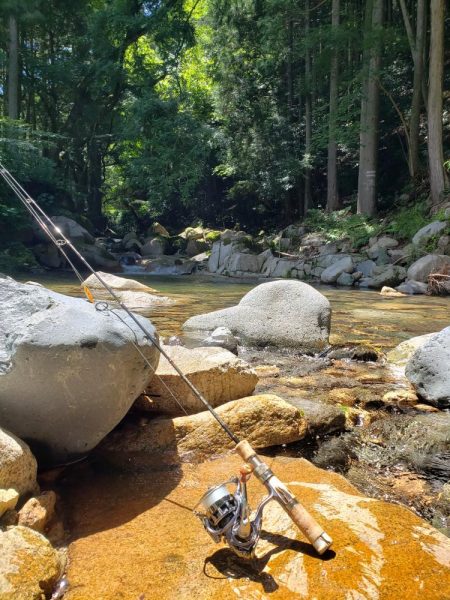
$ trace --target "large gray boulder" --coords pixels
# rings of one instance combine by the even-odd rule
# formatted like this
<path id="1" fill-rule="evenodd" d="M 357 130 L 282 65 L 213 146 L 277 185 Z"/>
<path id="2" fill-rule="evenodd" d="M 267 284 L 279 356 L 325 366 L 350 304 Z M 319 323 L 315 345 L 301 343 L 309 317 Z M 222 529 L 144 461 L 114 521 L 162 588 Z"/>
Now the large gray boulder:
<path id="1" fill-rule="evenodd" d="M 424 244 L 432 237 L 439 234 L 444 231 L 447 227 L 447 222 L 435 221 L 423 227 L 416 233 L 412 239 L 412 243 L 417 246 L 418 245 Z"/>
<path id="2" fill-rule="evenodd" d="M 415 352 L 433 337 L 437 333 L 433 332 L 433 333 L 426 334 L 408 339 L 399 344 L 387 353 L 386 357 L 388 362 L 399 367 L 405 367 L 407 363 Z"/>
<path id="3" fill-rule="evenodd" d="M 335 283 L 341 274 L 346 273 L 351 273 L 354 269 L 353 261 L 351 257 L 344 257 L 327 268 L 322 272 L 321 277 L 321 281 L 324 283 Z"/>
<path id="4" fill-rule="evenodd" d="M 133 321 L 122 311 L 98 311 L 95 306 L 84 300 L 61 295 L 36 285 L 18 283 L 10 278 L 0 277 L 0 424 L 26 441 L 40 460 L 47 463 L 63 463 L 85 455 L 122 419 L 134 401 L 147 386 L 158 363 L 159 353 Z M 151 323 L 143 317 L 135 316 L 153 336 L 157 335 Z M 148 366 L 136 349 L 135 344 L 152 365 Z"/>
<path id="5" fill-rule="evenodd" d="M 258 346 L 271 345 L 285 347 L 293 347 L 307 351 L 312 351 L 323 348 L 328 342 L 330 327 L 331 310 L 329 301 L 319 292 L 301 281 L 285 280 L 261 284 L 245 295 L 237 306 L 193 317 L 187 320 L 183 326 L 186 331 L 212 331 L 218 327 L 225 326 L 246 342 Z"/>
<path id="6" fill-rule="evenodd" d="M 447 327 L 432 337 L 423 345 L 416 350 L 406 365 L 405 372 L 406 376 L 413 385 L 419 395 L 431 404 L 440 408 L 446 408 L 450 407 L 450 327 Z"/>
<path id="7" fill-rule="evenodd" d="M 423 282 L 420 282 L 412 280 L 407 280 L 401 284 L 396 288 L 399 292 L 412 295 L 421 294 L 426 294 L 427 290 L 427 284 Z"/>
<path id="8" fill-rule="evenodd" d="M 450 257 L 445 255 L 430 254 L 423 257 L 414 262 L 409 268 L 407 272 L 407 277 L 409 280 L 413 280 L 421 282 L 426 282 L 431 273 L 439 272 L 442 269 L 450 266 Z"/>
<path id="9" fill-rule="evenodd" d="M 78 223 L 72 219 L 65 216 L 54 216 L 51 220 L 60 230 L 60 231 L 74 243 L 79 242 L 84 242 L 89 244 L 93 244 L 95 242 L 95 238 L 83 227 Z M 45 238 L 46 240 L 49 238 Z"/>
<path id="10" fill-rule="evenodd" d="M 384 286 L 394 287 L 400 284 L 406 278 L 406 270 L 400 266 L 390 264 L 378 266 L 372 271 L 372 281 L 369 283 L 369 287 L 378 289 Z"/>

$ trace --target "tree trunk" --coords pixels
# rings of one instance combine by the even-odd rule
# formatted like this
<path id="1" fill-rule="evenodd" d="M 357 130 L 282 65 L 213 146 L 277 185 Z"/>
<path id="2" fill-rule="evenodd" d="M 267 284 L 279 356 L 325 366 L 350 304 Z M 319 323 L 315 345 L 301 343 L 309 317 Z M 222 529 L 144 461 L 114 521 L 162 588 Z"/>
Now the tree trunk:
<path id="1" fill-rule="evenodd" d="M 415 37 L 405 0 L 399 0 L 399 2 L 414 64 L 413 93 L 409 125 L 408 140 L 408 162 L 409 172 L 412 179 L 417 177 L 419 166 L 419 141 L 420 119 L 421 110 L 423 95 L 423 86 L 424 54 L 426 30 L 426 15 L 425 0 L 417 0 L 416 23 Z"/>
<path id="2" fill-rule="evenodd" d="M 338 50 L 336 41 L 331 61 L 330 80 L 329 122 L 328 160 L 327 167 L 327 211 L 333 211 L 339 209 L 339 203 L 337 181 L 337 163 L 336 165 L 337 151 L 336 133 L 337 117 L 338 85 Z M 332 5 L 332 28 L 335 34 L 339 24 L 340 0 L 333 0 Z"/>
<path id="3" fill-rule="evenodd" d="M 311 170 L 309 165 L 311 158 L 312 119 L 311 94 L 311 55 L 308 47 L 305 54 L 305 81 L 306 85 L 305 104 L 305 157 L 307 165 L 305 169 L 304 185 L 304 213 L 306 214 L 312 204 L 311 183 Z M 305 38 L 309 39 L 310 21 L 310 16 L 309 12 L 310 2 L 307 0 L 305 2 Z"/>
<path id="4" fill-rule="evenodd" d="M 444 0 L 430 0 L 430 6 L 431 10 L 429 76 L 428 101 L 428 152 L 431 202 L 434 207 L 440 203 L 446 182 L 444 169 L 442 116 L 443 110 L 443 69 L 444 47 L 444 15 L 445 9 Z"/>
<path id="5" fill-rule="evenodd" d="M 409 133 L 410 138 L 409 151 L 409 164 L 411 179 L 417 178 L 419 167 L 419 142 L 420 120 L 422 101 L 423 58 L 423 54 L 425 39 L 425 0 L 417 0 L 416 35 L 414 54 L 413 98 L 412 99 Z"/>
<path id="6" fill-rule="evenodd" d="M 369 60 L 363 85 L 363 93 L 361 113 L 360 142 L 360 155 L 358 179 L 358 204 L 357 209 L 358 213 L 373 216 L 376 212 L 376 185 L 379 111 L 379 96 L 378 75 L 381 59 L 380 44 L 376 41 L 368 52 Z M 378 29 L 383 24 L 383 0 L 368 0 L 366 7 L 366 22 L 371 24 L 366 30 L 370 36 L 374 29 Z"/>
<path id="7" fill-rule="evenodd" d="M 8 63 L 8 116 L 12 119 L 18 119 L 19 115 L 19 104 L 18 100 L 19 86 L 19 54 L 18 31 L 17 20 L 14 15 L 10 15 L 9 20 L 9 41 L 8 52 L 9 56 Z"/>

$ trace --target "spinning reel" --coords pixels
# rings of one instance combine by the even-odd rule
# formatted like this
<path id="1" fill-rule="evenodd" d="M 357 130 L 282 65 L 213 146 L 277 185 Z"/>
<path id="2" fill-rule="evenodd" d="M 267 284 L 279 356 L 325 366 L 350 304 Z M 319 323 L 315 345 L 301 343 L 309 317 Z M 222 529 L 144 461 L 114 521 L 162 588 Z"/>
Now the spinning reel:
<path id="1" fill-rule="evenodd" d="M 330 547 L 332 540 L 301 505 L 290 491 L 273 473 L 270 469 L 256 454 L 249 444 L 244 440 L 237 445 L 236 450 L 247 463 L 240 469 L 240 477 L 234 477 L 223 483 L 209 489 L 198 502 L 194 510 L 194 514 L 199 517 L 205 529 L 216 543 L 224 541 L 236 555 L 242 558 L 251 559 L 255 557 L 255 549 L 261 533 L 263 510 L 267 503 L 272 500 L 276 500 L 310 541 L 318 553 L 322 554 Z M 252 473 L 264 484 L 269 493 L 260 503 L 251 521 L 250 517 L 251 510 L 248 503 L 247 494 L 247 482 Z M 232 485 L 236 486 L 234 493 L 228 488 Z M 201 512 L 195 509 L 201 507 Z"/>
<path id="2" fill-rule="evenodd" d="M 233 477 L 221 484 L 210 488 L 202 497 L 196 507 L 200 506 L 204 512 L 194 511 L 195 515 L 199 517 L 205 529 L 217 544 L 222 540 L 241 558 L 250 559 L 254 558 L 256 546 L 260 536 L 261 529 L 263 508 L 268 501 L 272 499 L 269 495 L 259 505 L 253 520 L 249 520 L 251 511 L 248 503 L 247 494 L 247 481 L 251 474 L 251 470 L 245 465 L 241 468 L 239 477 Z M 229 490 L 230 485 L 236 485 L 234 493 Z"/>

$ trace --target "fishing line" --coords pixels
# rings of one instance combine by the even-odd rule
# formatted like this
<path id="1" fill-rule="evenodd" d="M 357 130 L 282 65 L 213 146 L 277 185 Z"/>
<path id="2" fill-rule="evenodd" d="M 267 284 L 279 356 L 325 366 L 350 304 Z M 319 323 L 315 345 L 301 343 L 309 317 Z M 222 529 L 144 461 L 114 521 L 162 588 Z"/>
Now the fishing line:
<path id="1" fill-rule="evenodd" d="M 214 541 L 225 541 L 238 556 L 252 559 L 261 531 L 263 510 L 267 503 L 274 499 L 278 503 L 309 540 L 319 554 L 323 554 L 332 544 L 332 540 L 322 528 L 300 503 L 291 491 L 277 478 L 268 466 L 257 455 L 247 440 L 239 440 L 208 402 L 203 395 L 181 370 L 154 336 L 128 308 L 114 291 L 92 267 L 83 256 L 43 210 L 0 162 L 0 174 L 38 224 L 56 246 L 73 270 L 83 286 L 87 299 L 95 305 L 96 310 L 111 312 L 130 328 L 137 342 L 136 333 L 127 322 L 109 306 L 108 302 L 96 301 L 88 287 L 83 284 L 83 277 L 66 252 L 66 246 L 73 252 L 77 259 L 100 283 L 108 292 L 113 299 L 143 333 L 145 338 L 153 344 L 192 392 L 202 403 L 236 445 L 236 452 L 246 461 L 238 476 L 208 490 L 198 502 L 203 512 L 195 512 Z M 266 488 L 269 494 L 259 504 L 254 517 L 250 520 L 250 509 L 248 504 L 246 483 L 252 472 Z M 155 372 L 154 368 L 138 346 L 136 342 L 132 340 L 134 346 L 149 367 Z M 183 411 L 187 414 L 184 408 L 163 380 L 158 376 L 160 380 Z M 237 487 L 233 494 L 228 487 L 233 484 Z"/>
<path id="2" fill-rule="evenodd" d="M 222 428 L 233 441 L 234 443 L 238 444 L 240 440 L 231 430 L 209 403 L 203 395 L 190 381 L 150 332 L 141 323 L 138 319 L 119 298 L 119 297 L 97 272 L 96 272 L 72 243 L 56 225 L 52 222 L 50 218 L 45 212 L 29 194 L 25 190 L 0 161 L 0 174 L 34 218 L 66 258 L 82 283 L 82 276 L 73 264 L 62 247 L 67 245 L 77 258 L 99 281 L 102 285 L 109 293 L 114 300 L 127 314 L 144 334 L 145 337 L 151 342 L 170 364 L 195 396 L 199 399 L 216 420 Z M 50 229 L 51 227 L 61 238 L 61 240 L 57 240 Z"/>

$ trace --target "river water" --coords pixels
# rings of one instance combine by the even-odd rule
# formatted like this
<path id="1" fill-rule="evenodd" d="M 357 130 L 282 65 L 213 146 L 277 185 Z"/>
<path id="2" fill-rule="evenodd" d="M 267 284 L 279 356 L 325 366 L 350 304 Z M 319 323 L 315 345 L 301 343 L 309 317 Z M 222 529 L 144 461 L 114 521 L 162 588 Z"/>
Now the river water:
<path id="1" fill-rule="evenodd" d="M 276 455 L 304 456 L 323 468 L 340 472 L 365 494 L 406 505 L 448 534 L 450 530 L 446 511 L 437 502 L 450 469 L 445 429 L 447 414 L 441 412 L 428 415 L 406 408 L 376 404 L 386 391 L 405 388 L 409 383 L 381 360 L 377 363 L 309 358 L 290 353 L 244 349 L 241 356 L 255 365 L 270 365 L 266 376 L 261 376 L 257 393 L 274 393 L 288 400 L 302 397 L 313 403 L 329 403 L 333 395 L 346 416 L 350 430 L 315 436 L 306 443 L 270 450 Z M 117 471 L 94 452 L 87 461 L 67 467 L 54 483 L 42 485 L 56 490 L 60 497 L 66 532 L 63 543 L 69 546 L 69 600 L 173 598 L 194 596 L 167 592 L 178 573 L 186 573 L 181 548 L 192 547 L 192 556 L 204 556 L 200 525 L 191 540 L 187 534 L 192 517 L 182 504 L 180 492 L 171 499 L 170 493 L 180 477 L 178 466 L 160 464 L 159 468 L 134 464 L 132 452 L 124 457 L 127 468 Z M 367 344 L 382 354 L 408 338 L 439 330 L 450 324 L 450 299 L 422 296 L 383 298 L 378 292 L 319 286 L 319 290 L 329 299 L 332 307 L 331 344 L 336 345 Z M 236 304 L 256 283 L 202 276 L 166 277 L 130 275 L 176 301 L 172 305 L 156 307 L 144 313 L 156 326 L 161 336 L 182 335 L 181 325 L 191 316 Z M 436 419 L 437 438 L 431 442 L 423 438 L 423 456 L 432 458 L 441 470 L 425 465 L 415 456 L 406 463 L 401 453 L 404 435 L 425 437 L 420 430 L 411 430 L 411 422 L 422 419 L 430 432 L 429 418 Z M 39 277 L 38 282 L 61 293 L 76 296 L 83 295 L 77 280 L 68 275 Z M 207 484 L 216 483 L 218 463 L 204 463 L 211 471 Z M 192 583 L 204 584 L 193 561 L 191 571 Z M 167 511 L 176 509 L 178 521 L 167 520 Z M 353 394 L 357 405 L 346 404 L 346 397 Z M 137 428 L 142 424 L 131 415 L 130 424 Z M 156 546 L 148 546 L 158 530 Z M 153 587 L 155 580 L 162 585 L 158 593 Z M 273 367 L 280 371 L 272 378 Z M 380 431 L 370 428 L 379 424 Z"/>
<path id="2" fill-rule="evenodd" d="M 450 298 L 421 296 L 408 296 L 396 298 L 381 297 L 379 292 L 326 286 L 316 286 L 330 301 L 332 308 L 331 344 L 358 344 L 369 343 L 382 351 L 386 350 L 409 338 L 442 329 L 450 324 Z M 224 278 L 220 279 L 206 276 L 131 276 L 176 301 L 173 305 L 159 306 L 141 313 L 149 317 L 156 326 L 161 336 L 180 335 L 182 324 L 191 316 L 223 308 L 237 304 L 244 294 L 254 287 L 256 283 L 243 283 Z M 75 296 L 84 296 L 78 281 L 73 275 L 59 275 L 58 277 L 42 276 L 34 280 L 60 293 Z"/>

